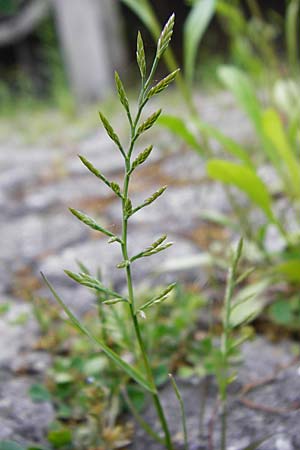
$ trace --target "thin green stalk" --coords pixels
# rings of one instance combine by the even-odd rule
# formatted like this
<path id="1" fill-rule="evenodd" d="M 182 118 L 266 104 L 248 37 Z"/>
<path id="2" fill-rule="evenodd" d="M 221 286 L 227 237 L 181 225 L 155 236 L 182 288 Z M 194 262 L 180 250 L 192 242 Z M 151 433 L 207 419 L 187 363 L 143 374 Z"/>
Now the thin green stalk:
<path id="1" fill-rule="evenodd" d="M 155 388 L 155 384 L 153 375 L 142 337 L 135 309 L 135 304 L 131 271 L 130 265 L 126 267 L 126 273 L 128 293 L 130 313 L 141 354 L 149 383 Z M 152 394 L 153 401 L 165 435 L 165 443 L 168 450 L 173 450 L 173 446 L 171 441 L 171 437 L 165 416 L 158 394 Z M 123 242 L 122 247 L 122 252 L 124 260 L 128 260 L 127 237 L 127 224 L 128 220 L 126 218 L 123 209 L 123 229 L 122 238 Z M 128 195 L 129 177 L 125 175 L 124 190 L 124 206 Z"/>
<path id="2" fill-rule="evenodd" d="M 145 369 L 148 382 L 156 392 L 151 395 L 165 436 L 165 444 L 168 450 L 173 450 L 173 447 L 170 433 L 165 416 L 156 388 L 153 374 L 141 333 L 136 311 L 135 302 L 131 269 L 131 265 L 128 253 L 128 216 L 126 211 L 126 207 L 130 199 L 128 193 L 129 189 L 130 177 L 132 171 L 131 158 L 137 136 L 137 128 L 142 111 L 147 101 L 146 94 L 152 80 L 160 58 L 156 56 L 153 63 L 149 76 L 145 82 L 142 77 L 142 89 L 139 97 L 137 114 L 134 120 L 130 121 L 131 131 L 131 137 L 128 151 L 125 157 L 125 173 L 123 186 L 122 211 L 122 244 L 121 244 L 123 260 L 128 262 L 126 269 L 126 276 L 130 314 L 141 355 Z"/>
<path id="3" fill-rule="evenodd" d="M 227 371 L 229 347 L 229 340 L 231 329 L 230 318 L 231 310 L 231 306 L 235 284 L 236 274 L 238 263 L 240 259 L 244 240 L 240 239 L 237 249 L 233 257 L 233 259 L 228 271 L 224 303 L 223 330 L 221 341 L 222 367 L 224 372 L 222 375 L 222 385 L 219 386 L 220 391 L 221 411 L 221 450 L 226 450 L 227 436 L 227 397 L 228 375 Z"/>
<path id="4" fill-rule="evenodd" d="M 287 8 L 287 11 L 285 21 L 285 26 L 286 44 L 290 69 L 293 74 L 296 74 L 299 67 L 299 40 L 298 33 L 299 14 L 300 4 L 299 0 L 292 0 Z"/>
<path id="5" fill-rule="evenodd" d="M 189 449 L 188 440 L 187 425 L 186 420 L 186 416 L 185 412 L 184 403 L 180 392 L 176 382 L 172 374 L 169 374 L 174 391 L 179 403 L 181 412 L 182 423 L 184 439 L 184 449 L 187 450 Z"/>
<path id="6" fill-rule="evenodd" d="M 221 450 L 226 450 L 227 438 L 227 411 L 226 398 L 221 404 Z"/>

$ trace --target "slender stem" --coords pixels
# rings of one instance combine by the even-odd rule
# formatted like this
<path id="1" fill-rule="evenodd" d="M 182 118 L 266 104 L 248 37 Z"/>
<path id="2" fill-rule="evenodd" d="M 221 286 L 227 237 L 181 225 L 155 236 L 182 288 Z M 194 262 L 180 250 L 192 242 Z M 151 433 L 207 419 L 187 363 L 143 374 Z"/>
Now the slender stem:
<path id="1" fill-rule="evenodd" d="M 128 234 L 128 218 L 125 211 L 126 204 L 129 198 L 128 194 L 131 171 L 131 163 L 130 159 L 132 154 L 136 137 L 136 130 L 142 110 L 146 103 L 144 100 L 145 88 L 150 83 L 154 73 L 152 69 L 146 83 L 142 83 L 141 93 L 139 97 L 139 101 L 137 114 L 135 118 L 131 123 L 131 138 L 128 152 L 125 156 L 125 173 L 123 187 L 122 210 L 122 242 L 121 246 L 123 259 L 129 261 L 127 240 Z M 127 287 L 128 291 L 129 307 L 130 314 L 138 344 L 148 380 L 156 392 L 156 388 L 153 374 L 141 333 L 136 313 L 134 293 L 131 270 L 131 265 L 129 264 L 125 267 L 126 273 Z M 152 394 L 153 402 L 157 412 L 165 437 L 165 445 L 168 450 L 173 450 L 173 447 L 170 433 L 162 406 L 157 392 Z M 153 66 L 157 65 L 157 62 L 155 58 Z"/>
<path id="2" fill-rule="evenodd" d="M 228 364 L 229 342 L 231 327 L 230 323 L 231 305 L 234 290 L 237 267 L 241 255 L 242 247 L 242 240 L 240 240 L 237 250 L 233 257 L 233 259 L 228 271 L 225 295 L 224 304 L 223 329 L 221 340 L 222 366 L 223 366 L 222 381 L 219 385 L 221 406 L 221 450 L 226 450 L 227 432 L 227 391 L 228 381 L 227 383 L 228 375 L 227 370 Z"/>
<path id="3" fill-rule="evenodd" d="M 184 439 L 184 449 L 187 450 L 189 449 L 188 440 L 187 424 L 186 420 L 186 416 L 183 399 L 180 392 L 176 382 L 172 374 L 169 374 L 170 379 L 175 392 L 175 394 L 179 402 L 181 413 L 183 431 Z"/>
<path id="4" fill-rule="evenodd" d="M 227 415 L 226 400 L 224 401 L 222 401 L 221 408 L 221 450 L 226 450 L 227 438 Z"/>

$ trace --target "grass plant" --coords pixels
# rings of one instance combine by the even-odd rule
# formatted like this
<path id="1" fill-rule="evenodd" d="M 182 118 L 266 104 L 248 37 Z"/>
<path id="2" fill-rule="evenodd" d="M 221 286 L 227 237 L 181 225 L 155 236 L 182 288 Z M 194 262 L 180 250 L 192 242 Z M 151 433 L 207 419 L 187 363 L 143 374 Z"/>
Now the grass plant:
<path id="1" fill-rule="evenodd" d="M 151 114 L 148 118 L 142 119 L 142 113 L 146 105 L 151 98 L 167 88 L 177 75 L 177 69 L 156 84 L 153 84 L 153 78 L 159 62 L 168 47 L 173 32 L 174 20 L 173 14 L 164 27 L 158 40 L 156 54 L 152 65 L 148 74 L 142 36 L 138 33 L 137 44 L 137 61 L 141 77 L 141 86 L 136 113 L 132 114 L 128 99 L 122 82 L 117 72 L 115 78 L 118 95 L 121 103 L 125 110 L 130 130 L 130 139 L 127 151 L 105 115 L 100 112 L 100 119 L 108 135 L 116 146 L 124 161 L 124 178 L 122 187 L 113 181 L 109 181 L 92 163 L 82 156 L 79 158 L 89 171 L 103 182 L 111 189 L 121 202 L 122 216 L 122 231 L 120 236 L 104 228 L 84 213 L 71 208 L 71 213 L 78 219 L 91 228 L 107 236 L 110 244 L 114 243 L 119 244 L 123 260 L 116 267 L 125 271 L 128 294 L 124 295 L 104 286 L 100 280 L 83 271 L 76 273 L 66 270 L 66 274 L 76 282 L 106 296 L 101 303 L 106 307 L 120 303 L 128 309 L 138 349 L 143 365 L 143 371 L 125 361 L 104 342 L 93 335 L 73 314 L 60 298 L 44 275 L 44 278 L 56 299 L 62 307 L 75 327 L 92 339 L 111 360 L 131 378 L 132 378 L 145 389 L 150 392 L 164 435 L 165 446 L 169 450 L 174 450 L 169 429 L 156 386 L 153 372 L 142 335 L 139 321 L 145 319 L 148 309 L 167 299 L 176 284 L 171 284 L 165 288 L 157 295 L 138 307 L 136 301 L 132 278 L 132 266 L 134 262 L 142 258 L 149 257 L 170 247 L 173 243 L 167 242 L 167 236 L 163 235 L 142 251 L 129 256 L 128 241 L 128 227 L 130 218 L 141 209 L 151 204 L 164 193 L 166 187 L 161 187 L 141 204 L 137 206 L 133 206 L 129 193 L 130 181 L 132 174 L 150 155 L 153 149 L 152 145 L 146 148 L 134 158 L 133 154 L 138 138 L 145 132 L 153 126 L 161 113 L 160 109 Z"/>

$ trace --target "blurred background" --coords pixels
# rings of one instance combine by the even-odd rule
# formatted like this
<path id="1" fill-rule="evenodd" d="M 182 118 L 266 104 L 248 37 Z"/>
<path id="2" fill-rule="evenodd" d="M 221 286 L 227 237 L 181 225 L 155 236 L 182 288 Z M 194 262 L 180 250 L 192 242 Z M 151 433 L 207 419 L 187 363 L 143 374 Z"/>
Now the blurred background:
<path id="1" fill-rule="evenodd" d="M 128 5 L 133 2 L 114 0 L 87 0 L 83 2 L 76 0 L 0 0 L 0 109 L 2 116 L 25 107 L 49 106 L 61 109 L 68 113 L 79 108 L 83 104 L 103 100 L 109 93 L 113 83 L 113 70 L 121 70 L 127 81 L 134 83 L 136 74 L 134 61 L 136 32 L 139 28 L 144 34 L 148 52 L 154 47 L 150 33 Z M 234 40 L 234 19 L 217 12 L 212 20 L 197 58 L 201 65 L 201 72 L 197 70 L 196 81 L 214 81 L 214 63 L 233 59 L 241 65 L 246 64 L 245 55 Z M 245 0 L 227 3 L 235 4 L 242 12 L 253 28 L 261 13 L 260 19 L 269 27 L 264 31 L 275 44 L 278 51 L 283 51 L 284 30 L 281 26 L 286 5 L 285 1 L 266 0 L 254 2 Z M 160 23 L 164 23 L 171 12 L 176 11 L 176 22 L 174 38 L 172 45 L 179 62 L 182 62 L 182 35 L 183 25 L 193 2 L 189 0 L 151 0 L 150 3 Z M 252 69 L 259 75 L 260 68 L 253 53 Z M 258 5 L 260 9 L 255 16 L 253 12 Z"/>

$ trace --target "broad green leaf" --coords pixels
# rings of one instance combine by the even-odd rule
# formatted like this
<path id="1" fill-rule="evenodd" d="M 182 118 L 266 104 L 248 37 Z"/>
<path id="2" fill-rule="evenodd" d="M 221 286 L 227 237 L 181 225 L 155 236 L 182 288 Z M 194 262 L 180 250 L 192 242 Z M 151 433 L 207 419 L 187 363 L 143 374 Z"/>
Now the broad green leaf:
<path id="1" fill-rule="evenodd" d="M 266 186 L 253 170 L 244 165 L 222 160 L 213 159 L 207 163 L 207 171 L 209 176 L 221 182 L 235 186 L 245 193 L 251 200 L 254 203 L 262 209 L 270 221 L 275 222 L 275 220 L 272 211 L 272 200 Z"/>
<path id="2" fill-rule="evenodd" d="M 268 109 L 263 114 L 262 119 L 263 129 L 266 136 L 272 143 L 275 151 L 276 150 L 279 161 L 284 164 L 288 172 L 287 182 L 289 183 L 290 188 L 295 195 L 300 196 L 300 166 L 291 147 L 279 115 L 274 109 Z"/>
<path id="3" fill-rule="evenodd" d="M 294 317 L 290 302 L 285 299 L 282 299 L 277 301 L 270 306 L 269 311 L 270 315 L 272 319 L 272 320 L 279 324 L 284 325 L 289 325 L 293 323 Z"/>
<path id="4" fill-rule="evenodd" d="M 263 112 L 262 107 L 257 97 L 254 87 L 246 73 L 232 66 L 221 66 L 218 71 L 218 76 L 223 83 L 234 95 L 238 103 L 248 115 L 254 126 L 257 133 L 261 140 L 262 149 L 270 160 L 281 176 L 282 176 L 282 168 L 276 154 L 274 154 L 273 147 L 270 143 L 270 141 L 266 136 L 263 129 L 262 118 Z"/>
<path id="5" fill-rule="evenodd" d="M 214 139 L 221 144 L 226 151 L 233 156 L 237 157 L 239 159 L 249 167 L 254 167 L 254 166 L 250 158 L 245 149 L 232 139 L 226 136 L 215 127 L 212 126 L 197 119 L 197 124 L 200 130 Z"/>
<path id="6" fill-rule="evenodd" d="M 176 116 L 168 115 L 163 115 L 157 120 L 157 124 L 162 126 L 170 131 L 177 136 L 178 136 L 188 145 L 195 150 L 202 156 L 204 155 L 204 151 L 199 143 L 197 138 L 192 132 L 186 124 L 184 120 Z"/>
<path id="7" fill-rule="evenodd" d="M 155 387 L 146 380 L 142 374 L 123 360 L 112 350 L 103 342 L 99 338 L 95 336 L 88 330 L 85 327 L 73 314 L 56 292 L 53 287 L 47 279 L 43 273 L 42 275 L 43 279 L 52 293 L 54 297 L 65 312 L 71 322 L 81 333 L 85 335 L 93 342 L 120 368 L 130 377 L 146 389 L 152 393 L 156 393 Z"/>
<path id="8" fill-rule="evenodd" d="M 236 327 L 242 324 L 244 324 L 252 320 L 260 314 L 265 305 L 265 300 L 261 297 L 269 285 L 270 281 L 268 280 L 264 280 L 246 287 L 239 292 L 234 298 L 232 302 L 232 310 L 230 316 L 230 323 L 232 327 Z"/>
<path id="9" fill-rule="evenodd" d="M 0 450 L 25 450 L 25 448 L 16 443 L 17 442 L 6 440 L 2 440 L 4 441 L 0 441 Z"/>
<path id="10" fill-rule="evenodd" d="M 290 282 L 299 282 L 300 280 L 300 259 L 292 259 L 287 261 L 286 261 L 279 264 L 274 267 L 274 273 L 279 275 L 281 276 Z"/>
<path id="11" fill-rule="evenodd" d="M 216 0 L 198 0 L 193 6 L 184 24 L 183 38 L 184 54 L 184 71 L 186 80 L 191 84 L 193 80 L 194 76 L 197 50 L 201 40 L 215 12 Z"/>
<path id="12" fill-rule="evenodd" d="M 232 66 L 221 66 L 218 70 L 218 75 L 220 79 L 223 83 L 234 95 L 239 104 L 244 110 L 246 112 L 253 123 L 258 133 L 261 133 L 261 107 L 260 103 L 257 98 L 255 90 L 248 76 L 244 72 L 237 68 Z"/>

